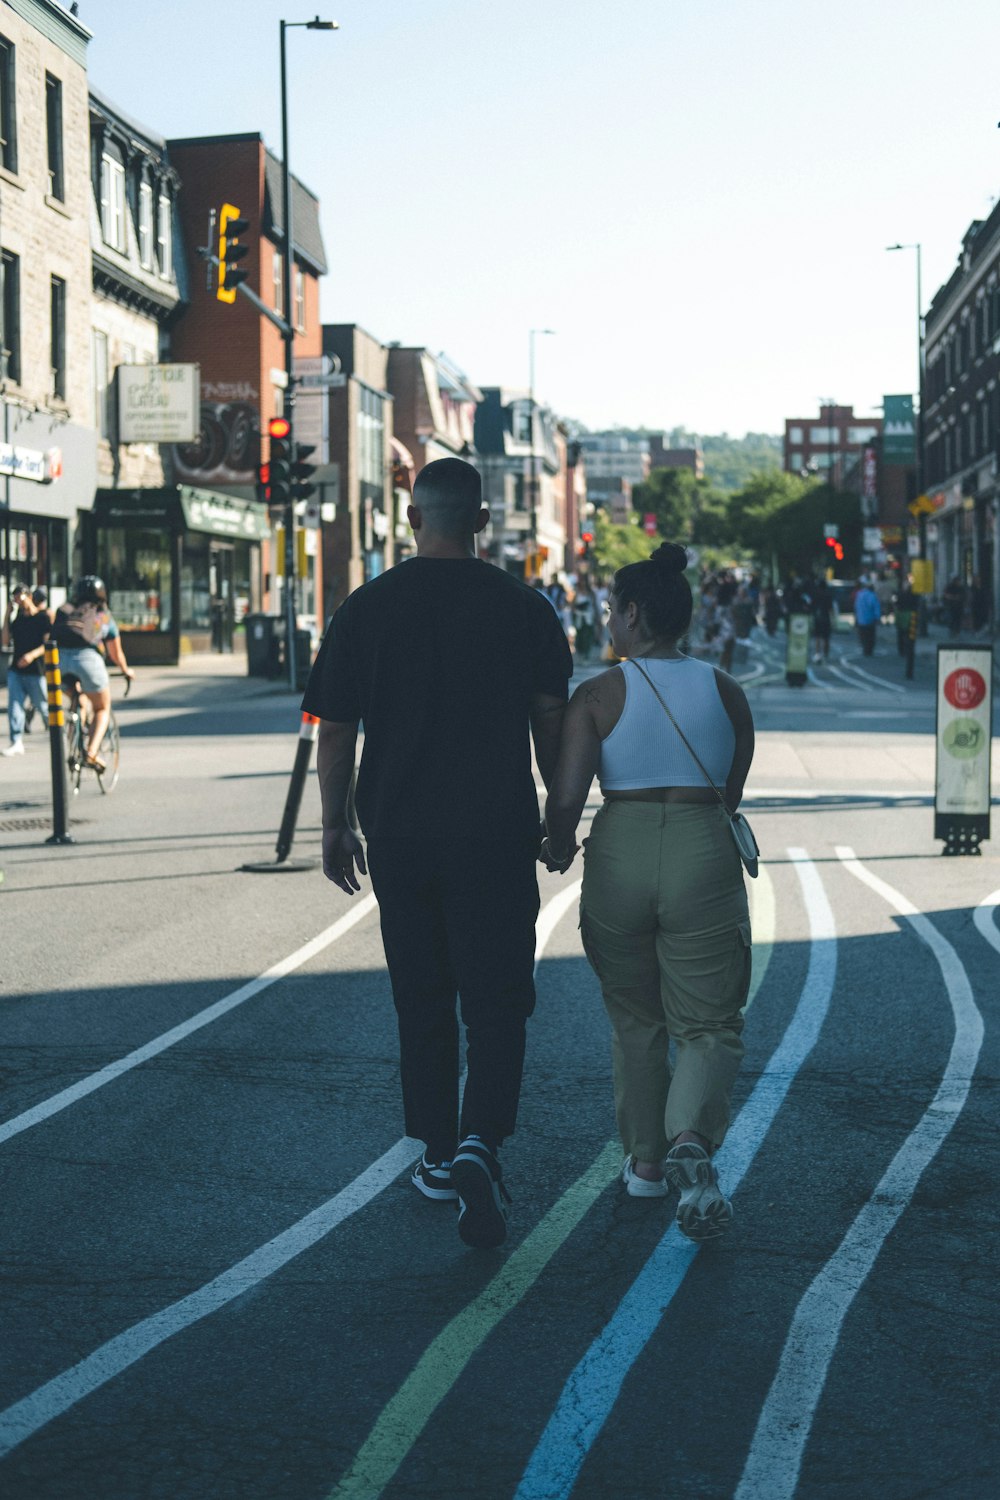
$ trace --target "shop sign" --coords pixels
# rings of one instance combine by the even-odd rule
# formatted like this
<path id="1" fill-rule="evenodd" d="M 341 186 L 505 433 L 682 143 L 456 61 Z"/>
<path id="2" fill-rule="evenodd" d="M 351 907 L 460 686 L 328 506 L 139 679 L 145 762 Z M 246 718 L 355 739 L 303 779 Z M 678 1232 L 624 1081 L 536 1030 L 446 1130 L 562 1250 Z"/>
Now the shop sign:
<path id="1" fill-rule="evenodd" d="M 886 464 L 899 465 L 913 465 L 916 461 L 916 428 L 912 395 L 886 395 L 883 399 L 884 424 L 883 429 L 883 457 Z"/>
<path id="2" fill-rule="evenodd" d="M 877 527 L 867 526 L 863 528 L 863 551 L 866 553 L 873 553 L 879 551 L 882 545 L 882 539 L 880 529 Z"/>
<path id="3" fill-rule="evenodd" d="M 188 529 L 238 539 L 254 541 L 266 538 L 270 533 L 266 506 L 260 503 L 182 486 L 180 496 L 185 523 Z"/>
<path id="4" fill-rule="evenodd" d="M 938 648 L 938 671 L 935 800 L 935 837 L 948 837 L 948 833 L 940 831 L 941 825 L 960 820 L 975 820 L 979 837 L 988 837 L 991 788 L 992 680 L 992 648 L 988 645 L 964 646 Z"/>
<path id="5" fill-rule="evenodd" d="M 788 619 L 788 629 L 786 660 L 786 678 L 790 681 L 805 681 L 808 671 L 809 631 L 810 617 L 804 614 L 791 614 Z"/>
<path id="6" fill-rule="evenodd" d="M 882 545 L 885 547 L 892 547 L 901 545 L 903 537 L 902 528 L 899 526 L 884 526 L 879 528 Z"/>
<path id="7" fill-rule="evenodd" d="M 862 473 L 861 512 L 863 519 L 874 520 L 878 513 L 877 482 L 877 467 L 876 452 L 873 447 L 866 447 L 863 454 Z"/>
<path id="8" fill-rule="evenodd" d="M 157 443 L 191 442 L 198 436 L 200 425 L 200 367 L 196 364 L 139 364 L 118 366 L 119 437 L 122 443 L 144 442 Z"/>
<path id="9" fill-rule="evenodd" d="M 0 475 L 8 476 L 40 483 L 47 483 L 60 477 L 62 472 L 61 452 L 57 449 L 46 451 L 0 443 Z"/>

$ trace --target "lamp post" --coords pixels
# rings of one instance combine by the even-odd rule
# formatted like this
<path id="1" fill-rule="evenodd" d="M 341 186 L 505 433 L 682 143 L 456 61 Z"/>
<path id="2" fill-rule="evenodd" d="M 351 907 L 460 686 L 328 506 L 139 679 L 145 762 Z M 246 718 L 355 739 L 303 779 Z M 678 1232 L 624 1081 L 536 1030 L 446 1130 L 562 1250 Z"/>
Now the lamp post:
<path id="1" fill-rule="evenodd" d="M 535 435 L 535 398 L 534 394 L 535 376 L 535 339 L 537 335 L 548 336 L 554 335 L 555 331 L 547 328 L 538 329 L 532 328 L 529 332 L 529 411 L 531 507 L 530 512 L 530 543 L 535 554 L 537 554 L 538 542 L 537 532 L 538 520 L 538 478 L 536 468 Z"/>
<path id="2" fill-rule="evenodd" d="M 885 248 L 889 252 L 904 250 L 914 250 L 916 254 L 917 338 L 918 346 L 918 406 L 916 422 L 916 473 L 917 497 L 922 496 L 924 489 L 924 445 L 923 440 L 925 365 L 925 351 L 922 306 L 921 243 L 898 243 Z M 920 559 L 926 558 L 926 518 L 922 510 L 919 519 Z"/>
<path id="3" fill-rule="evenodd" d="M 289 29 L 304 29 L 330 31 L 338 29 L 338 22 L 321 20 L 318 15 L 306 22 L 279 21 L 282 154 L 282 208 L 284 239 L 283 248 L 283 306 L 286 385 L 284 403 L 284 414 L 290 422 L 289 447 L 293 462 L 295 453 L 294 432 L 295 383 L 293 353 L 295 330 L 293 322 L 293 233 L 288 134 L 288 111 L 285 33 Z M 295 652 L 296 613 L 294 524 L 295 514 L 294 485 L 290 483 L 284 530 L 284 565 L 286 640 L 286 658 L 291 689 L 295 690 L 297 683 Z"/>

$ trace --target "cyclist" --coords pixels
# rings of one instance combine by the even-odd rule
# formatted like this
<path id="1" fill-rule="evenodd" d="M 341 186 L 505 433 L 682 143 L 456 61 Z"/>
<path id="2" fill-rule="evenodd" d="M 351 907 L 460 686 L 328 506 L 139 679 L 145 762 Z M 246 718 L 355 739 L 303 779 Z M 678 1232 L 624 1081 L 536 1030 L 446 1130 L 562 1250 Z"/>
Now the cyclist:
<path id="1" fill-rule="evenodd" d="M 133 680 L 135 675 L 127 664 L 116 622 L 110 612 L 105 585 L 99 577 L 87 575 L 75 584 L 69 601 L 54 612 L 51 638 L 59 647 L 62 677 L 74 676 L 79 680 L 81 693 L 93 708 L 86 750 L 87 765 L 103 773 L 105 767 L 98 754 L 110 719 L 111 699 L 109 677 L 100 646 L 128 679 Z"/>

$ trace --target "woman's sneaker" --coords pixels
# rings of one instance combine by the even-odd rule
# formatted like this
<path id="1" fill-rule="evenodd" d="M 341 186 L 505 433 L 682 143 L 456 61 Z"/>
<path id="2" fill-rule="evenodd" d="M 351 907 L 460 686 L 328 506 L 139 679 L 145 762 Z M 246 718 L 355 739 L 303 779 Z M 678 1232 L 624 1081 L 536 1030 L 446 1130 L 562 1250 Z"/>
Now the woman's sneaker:
<path id="1" fill-rule="evenodd" d="M 634 1158 L 630 1155 L 625 1160 L 621 1173 L 621 1178 L 629 1195 L 634 1197 L 657 1198 L 667 1196 L 669 1189 L 667 1182 L 662 1176 L 658 1179 L 650 1180 L 640 1177 L 635 1173 L 633 1165 Z"/>
<path id="2" fill-rule="evenodd" d="M 666 1177 L 679 1191 L 680 1197 L 676 1213 L 676 1221 L 681 1232 L 692 1241 L 699 1242 L 719 1237 L 729 1226 L 733 1217 L 732 1205 L 719 1188 L 718 1173 L 707 1151 L 696 1143 L 688 1142 L 674 1146 L 668 1153 L 663 1165 Z"/>
<path id="3" fill-rule="evenodd" d="M 426 1151 L 415 1164 L 411 1173 L 411 1183 L 427 1198 L 438 1201 L 457 1201 L 459 1195 L 451 1181 L 451 1162 L 434 1163 L 427 1161 Z"/>
<path id="4" fill-rule="evenodd" d="M 460 1205 L 458 1232 L 465 1243 L 474 1248 L 497 1248 L 506 1238 L 507 1205 L 511 1200 L 502 1179 L 500 1164 L 492 1152 L 478 1137 L 470 1136 L 461 1142 L 451 1165 L 451 1180 L 457 1192 Z"/>

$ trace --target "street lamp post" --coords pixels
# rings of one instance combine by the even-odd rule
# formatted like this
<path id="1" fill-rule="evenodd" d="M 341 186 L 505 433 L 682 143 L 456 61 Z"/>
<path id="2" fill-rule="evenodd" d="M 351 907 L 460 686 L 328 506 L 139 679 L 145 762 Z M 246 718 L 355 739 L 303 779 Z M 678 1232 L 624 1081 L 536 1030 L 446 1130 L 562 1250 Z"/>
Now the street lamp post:
<path id="1" fill-rule="evenodd" d="M 914 250 L 916 254 L 917 341 L 918 345 L 918 406 L 916 424 L 916 481 L 918 498 L 924 491 L 924 410 L 925 354 L 922 301 L 921 243 L 897 244 L 886 247 L 887 251 Z M 920 558 L 926 558 L 926 518 L 922 511 L 919 517 L 920 547 Z"/>
<path id="2" fill-rule="evenodd" d="M 282 208 L 284 237 L 283 250 L 283 308 L 286 387 L 284 401 L 284 414 L 290 422 L 289 449 L 294 464 L 295 447 L 294 436 L 295 386 L 293 349 L 295 332 L 293 321 L 293 233 L 288 135 L 288 108 L 285 34 L 288 29 L 337 30 L 338 22 L 321 20 L 318 15 L 306 22 L 279 21 L 282 154 Z M 291 689 L 295 690 L 297 683 L 295 643 L 296 623 L 294 527 L 295 511 L 294 481 L 290 481 L 285 518 L 284 537 L 284 567 L 286 635 L 286 658 Z"/>
<path id="3" fill-rule="evenodd" d="M 536 468 L 535 430 L 535 339 L 537 335 L 548 336 L 554 335 L 555 331 L 547 328 L 539 329 L 531 328 L 529 332 L 529 399 L 530 477 L 531 493 L 530 526 L 529 540 L 534 553 L 537 554 L 538 544 L 538 478 Z"/>

